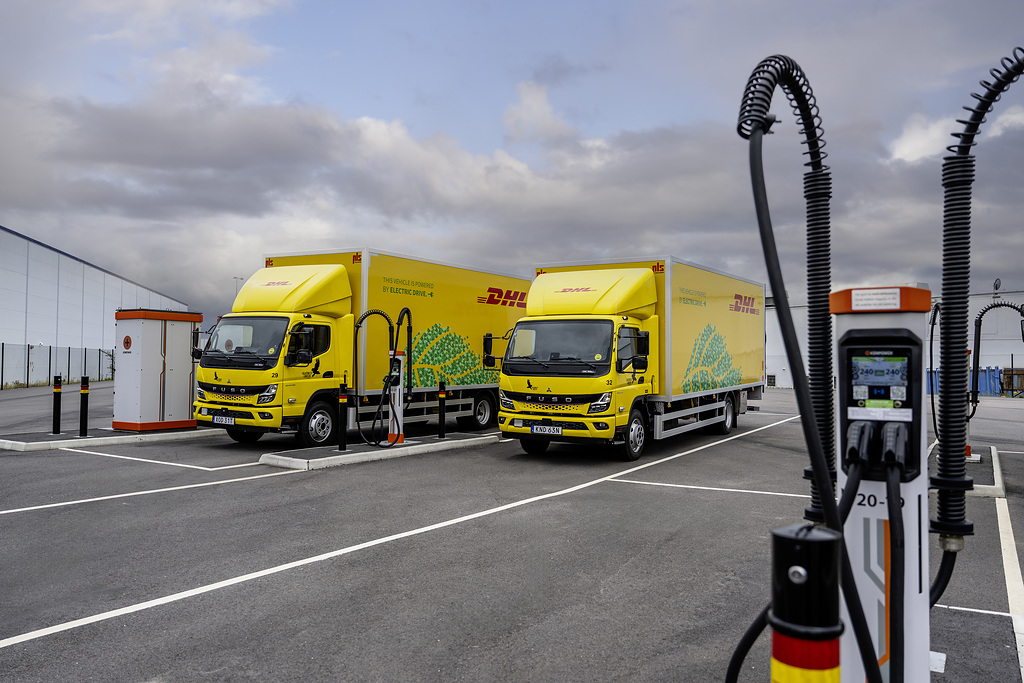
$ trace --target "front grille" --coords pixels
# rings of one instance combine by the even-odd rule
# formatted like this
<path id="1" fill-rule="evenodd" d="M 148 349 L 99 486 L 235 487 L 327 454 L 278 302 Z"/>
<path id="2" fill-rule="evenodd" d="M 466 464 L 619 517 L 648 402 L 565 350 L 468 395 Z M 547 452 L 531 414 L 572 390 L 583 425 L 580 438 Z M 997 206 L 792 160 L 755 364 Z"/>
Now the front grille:
<path id="1" fill-rule="evenodd" d="M 245 403 L 253 403 L 256 397 L 255 395 L 250 396 L 246 396 L 226 394 L 214 394 L 206 391 L 207 400 L 208 402 L 217 403 L 226 403 L 230 404 Z"/>
<path id="2" fill-rule="evenodd" d="M 537 404 L 531 404 L 527 403 L 522 406 L 524 410 L 527 410 L 538 414 L 580 412 L 584 411 L 584 406 L 578 405 L 559 405 Z"/>

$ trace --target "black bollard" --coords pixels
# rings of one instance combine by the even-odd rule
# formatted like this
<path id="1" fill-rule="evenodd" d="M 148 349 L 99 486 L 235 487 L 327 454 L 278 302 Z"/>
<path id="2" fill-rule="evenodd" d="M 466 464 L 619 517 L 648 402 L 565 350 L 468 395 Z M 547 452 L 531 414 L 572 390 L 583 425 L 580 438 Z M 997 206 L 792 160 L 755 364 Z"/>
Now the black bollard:
<path id="1" fill-rule="evenodd" d="M 347 447 L 347 420 L 348 394 L 347 384 L 344 382 L 340 384 L 338 399 L 339 403 L 338 420 L 338 451 L 345 451 Z"/>
<path id="2" fill-rule="evenodd" d="M 88 409 L 89 387 L 89 377 L 84 375 L 81 379 L 81 387 L 80 391 L 81 395 L 79 437 L 86 437 L 88 429 Z"/>
<path id="3" fill-rule="evenodd" d="M 772 605 L 767 619 L 772 628 L 772 680 L 839 680 L 839 639 L 844 627 L 840 619 L 840 582 L 841 534 L 828 528 L 808 525 L 796 524 L 772 531 Z"/>
<path id="4" fill-rule="evenodd" d="M 60 434 L 61 416 L 61 399 L 62 379 L 60 375 L 53 377 L 53 407 L 52 430 L 53 435 Z"/>
<path id="5" fill-rule="evenodd" d="M 445 409 L 446 399 L 446 386 L 444 381 L 440 381 L 438 391 L 438 417 L 439 421 L 438 432 L 438 439 L 444 439 L 445 435 L 446 407 Z"/>

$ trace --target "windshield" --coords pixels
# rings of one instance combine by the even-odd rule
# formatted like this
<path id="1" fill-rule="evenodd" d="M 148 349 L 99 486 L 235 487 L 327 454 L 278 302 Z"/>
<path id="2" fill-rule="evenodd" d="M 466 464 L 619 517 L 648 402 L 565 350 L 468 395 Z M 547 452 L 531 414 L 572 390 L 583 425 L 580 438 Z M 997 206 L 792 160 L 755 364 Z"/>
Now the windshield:
<path id="1" fill-rule="evenodd" d="M 288 319 L 279 317 L 225 317 L 220 320 L 212 333 L 204 351 L 204 360 L 217 360 L 237 364 L 264 365 L 266 361 L 274 360 L 279 356 L 287 327 Z"/>
<path id="2" fill-rule="evenodd" d="M 610 370 L 613 327 L 611 321 L 603 320 L 582 321 L 578 320 L 553 320 L 549 321 L 520 321 L 515 328 L 508 346 L 503 367 L 510 374 L 604 374 Z"/>

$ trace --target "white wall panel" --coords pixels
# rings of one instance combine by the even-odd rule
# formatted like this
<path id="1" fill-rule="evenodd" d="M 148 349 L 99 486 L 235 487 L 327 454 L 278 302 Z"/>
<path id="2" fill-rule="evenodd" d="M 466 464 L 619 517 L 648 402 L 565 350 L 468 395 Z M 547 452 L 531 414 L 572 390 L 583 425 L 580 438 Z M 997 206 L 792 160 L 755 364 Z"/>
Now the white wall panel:
<path id="1" fill-rule="evenodd" d="M 27 287 L 27 264 L 28 242 L 13 235 L 0 231 L 0 343 L 25 344 L 25 311 Z"/>
<path id="2" fill-rule="evenodd" d="M 57 306 L 58 288 L 57 281 L 59 272 L 58 253 L 35 243 L 29 243 L 28 254 L 26 340 L 29 344 L 55 345 L 57 328 Z"/>
<path id="3" fill-rule="evenodd" d="M 59 254 L 58 263 L 59 274 L 58 279 L 57 328 L 57 338 L 56 345 L 77 348 L 81 348 L 83 329 L 83 311 L 84 275 L 85 263 Z"/>
<path id="4" fill-rule="evenodd" d="M 105 274 L 97 268 L 85 265 L 83 282 L 84 288 L 82 306 L 82 340 L 81 347 L 94 349 L 103 348 L 104 338 L 103 330 L 104 326 L 104 292 Z"/>

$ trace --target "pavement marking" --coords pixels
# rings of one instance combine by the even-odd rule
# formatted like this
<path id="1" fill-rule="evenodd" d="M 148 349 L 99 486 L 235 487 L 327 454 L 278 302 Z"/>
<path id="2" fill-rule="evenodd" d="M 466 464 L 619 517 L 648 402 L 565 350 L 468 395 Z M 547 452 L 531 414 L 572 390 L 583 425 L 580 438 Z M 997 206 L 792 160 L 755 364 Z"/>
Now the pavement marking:
<path id="1" fill-rule="evenodd" d="M 1000 540 L 1008 600 L 1010 613 L 1013 621 L 1013 625 L 1021 674 L 1024 679 L 1024 581 L 1022 577 L 1020 565 L 1007 502 L 1005 498 L 995 498 L 996 505 Z"/>
<path id="2" fill-rule="evenodd" d="M 1007 612 L 1000 612 L 996 611 L 947 605 L 937 603 L 932 607 L 947 609 L 953 611 L 960 611 L 1010 618 L 1014 616 Z"/>
<path id="3" fill-rule="evenodd" d="M 60 450 L 71 452 L 93 455 L 104 457 L 156 464 L 165 465 L 175 467 L 194 469 L 210 472 L 243 467 L 249 467 L 259 465 L 259 462 L 245 463 L 237 465 L 233 465 L 217 467 L 206 467 L 188 464 L 163 461 L 104 453 L 100 452 L 71 448 L 61 448 Z"/>
<path id="4" fill-rule="evenodd" d="M 805 494 L 797 494 L 763 491 L 725 488 L 704 486 L 675 484 L 645 481 L 622 479 L 612 479 L 611 482 L 616 482 L 665 487 L 689 489 L 721 492 L 753 494 L 775 496 L 802 498 L 811 498 L 812 496 Z"/>
<path id="5" fill-rule="evenodd" d="M 564 489 L 477 512 L 453 519 L 375 539 L 329 552 L 205 585 L 188 590 L 10 637 L 0 640 L 0 649 L 66 631 L 165 605 L 304 566 L 321 562 L 377 546 L 442 529 L 542 501 L 570 494 L 614 479 L 641 470 L 730 441 L 748 436 L 799 418 L 795 416 L 768 425 L 725 438 L 636 467 Z M 287 470 L 283 472 L 260 476 L 274 476 L 295 473 L 304 470 Z"/>
<path id="6" fill-rule="evenodd" d="M 139 496 L 152 494 L 178 491 L 230 483 L 234 483 L 301 472 L 301 470 L 287 470 L 247 477 L 194 484 L 158 489 L 118 494 L 79 500 L 54 503 L 8 510 L 0 510 L 0 515 L 5 515 L 61 507 Z"/>

